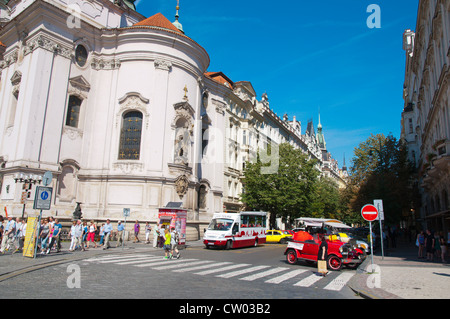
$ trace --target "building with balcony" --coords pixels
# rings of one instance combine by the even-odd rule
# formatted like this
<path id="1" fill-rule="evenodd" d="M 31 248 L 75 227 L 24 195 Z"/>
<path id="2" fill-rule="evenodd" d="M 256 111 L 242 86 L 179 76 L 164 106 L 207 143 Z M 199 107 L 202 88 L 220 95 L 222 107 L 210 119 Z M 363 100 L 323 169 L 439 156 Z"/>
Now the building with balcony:
<path id="1" fill-rule="evenodd" d="M 409 160 L 415 165 L 417 172 L 414 183 L 416 188 L 420 191 L 420 199 L 412 211 L 425 228 L 447 232 L 450 225 L 450 109 L 450 2 L 442 0 L 420 0 L 417 19 L 416 31 L 406 30 L 403 35 L 403 48 L 406 53 L 404 92 L 404 104 L 401 122 L 401 136 L 407 144 Z"/>

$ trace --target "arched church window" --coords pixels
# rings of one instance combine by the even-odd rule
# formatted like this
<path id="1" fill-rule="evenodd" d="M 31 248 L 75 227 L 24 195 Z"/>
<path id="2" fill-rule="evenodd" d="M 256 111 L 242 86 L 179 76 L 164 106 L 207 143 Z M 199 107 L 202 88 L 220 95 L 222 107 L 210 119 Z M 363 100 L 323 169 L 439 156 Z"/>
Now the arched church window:
<path id="1" fill-rule="evenodd" d="M 69 97 L 68 108 L 66 118 L 66 125 L 69 126 L 76 128 L 78 127 L 79 117 L 82 101 L 79 97 L 72 95 Z"/>
<path id="2" fill-rule="evenodd" d="M 141 135 L 142 131 L 142 124 L 143 116 L 141 112 L 137 111 L 131 111 L 123 115 L 121 135 L 120 134 L 119 156 L 119 160 L 139 160 L 140 156 Z"/>

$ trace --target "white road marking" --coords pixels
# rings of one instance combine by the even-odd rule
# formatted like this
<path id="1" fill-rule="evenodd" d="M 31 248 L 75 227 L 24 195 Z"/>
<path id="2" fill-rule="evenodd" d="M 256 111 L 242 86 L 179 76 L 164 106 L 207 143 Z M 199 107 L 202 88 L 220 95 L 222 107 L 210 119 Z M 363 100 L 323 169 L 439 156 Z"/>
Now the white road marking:
<path id="1" fill-rule="evenodd" d="M 294 286 L 306 287 L 310 287 L 312 285 L 316 282 L 320 280 L 324 277 L 317 274 L 313 274 L 294 284 Z"/>
<path id="2" fill-rule="evenodd" d="M 219 272 L 223 272 L 234 269 L 242 267 L 251 266 L 250 264 L 233 264 L 235 265 L 225 266 L 227 267 L 218 268 L 210 270 L 207 270 L 200 272 L 194 274 L 198 275 L 206 275 Z"/>
<path id="3" fill-rule="evenodd" d="M 215 277 L 225 278 L 229 278 L 241 275 L 247 273 L 259 270 L 270 267 L 268 266 L 264 266 L 264 265 L 262 266 L 257 266 L 241 270 L 233 272 L 218 275 Z"/>
<path id="4" fill-rule="evenodd" d="M 278 284 L 282 282 L 292 278 L 307 271 L 308 270 L 300 269 L 298 270 L 294 270 L 277 277 L 271 279 L 264 282 L 269 283 Z"/>
<path id="5" fill-rule="evenodd" d="M 346 272 L 341 274 L 340 275 L 329 283 L 324 289 L 329 290 L 339 291 L 340 290 L 346 285 L 349 280 L 353 277 L 354 273 Z"/>
<path id="6" fill-rule="evenodd" d="M 239 279 L 242 280 L 251 281 L 261 278 L 277 273 L 278 273 L 286 270 L 290 268 L 281 267 L 277 267 L 279 268 L 275 268 L 262 272 L 252 275 Z"/>
<path id="7" fill-rule="evenodd" d="M 222 262 L 220 263 L 216 263 L 212 264 L 204 265 L 193 267 L 184 268 L 176 270 L 173 271 L 175 272 L 182 272 L 196 270 L 208 268 L 225 265 L 230 264 L 230 262 Z"/>

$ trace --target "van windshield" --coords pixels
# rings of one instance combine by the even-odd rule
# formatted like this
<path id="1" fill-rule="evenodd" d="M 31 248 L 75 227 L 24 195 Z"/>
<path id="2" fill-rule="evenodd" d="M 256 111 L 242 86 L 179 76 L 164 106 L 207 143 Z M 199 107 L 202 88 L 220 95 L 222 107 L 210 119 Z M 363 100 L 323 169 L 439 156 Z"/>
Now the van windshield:
<path id="1" fill-rule="evenodd" d="M 209 225 L 208 230 L 221 230 L 226 231 L 231 229 L 233 223 L 233 219 L 217 218 L 216 219 L 212 219 L 212 220 Z"/>

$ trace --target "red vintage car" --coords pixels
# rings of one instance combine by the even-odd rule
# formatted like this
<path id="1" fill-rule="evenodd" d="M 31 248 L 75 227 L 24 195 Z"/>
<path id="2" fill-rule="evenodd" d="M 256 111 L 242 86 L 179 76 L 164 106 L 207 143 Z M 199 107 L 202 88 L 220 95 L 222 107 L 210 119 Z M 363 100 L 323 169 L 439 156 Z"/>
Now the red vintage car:
<path id="1" fill-rule="evenodd" d="M 360 263 L 366 258 L 365 252 L 357 247 L 356 244 L 351 241 L 348 243 L 344 243 L 339 240 L 327 240 L 328 246 L 328 250 L 327 267 L 332 270 L 336 271 L 341 269 L 343 265 L 344 265 L 350 268 L 357 268 Z M 320 241 L 306 232 L 297 232 L 292 241 L 288 243 L 287 247 L 285 251 L 286 259 L 289 264 L 296 264 L 300 259 L 308 262 L 317 262 L 317 258 L 319 249 Z"/>

